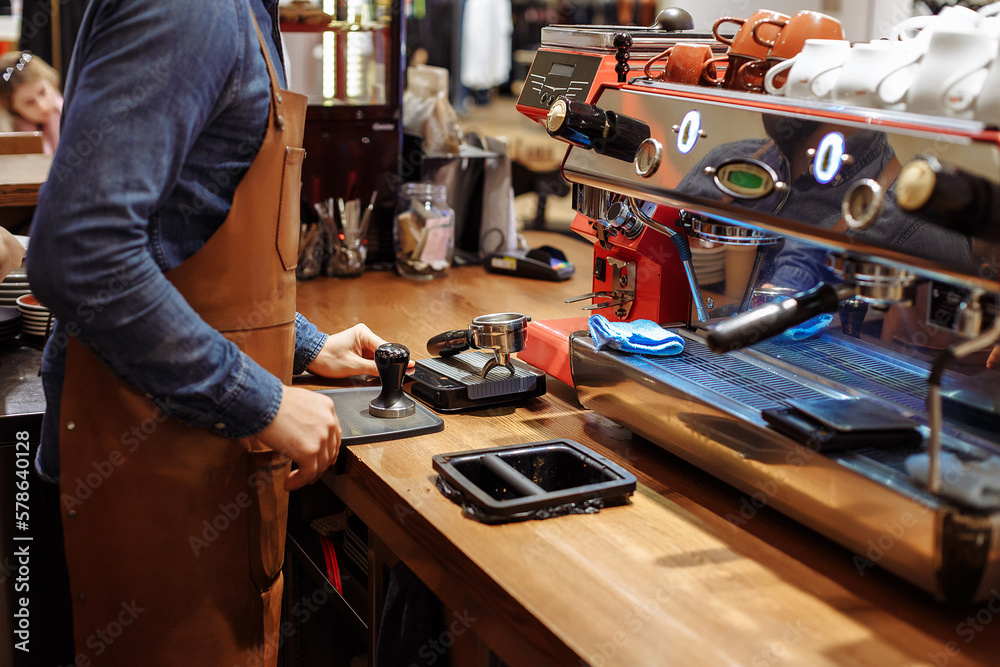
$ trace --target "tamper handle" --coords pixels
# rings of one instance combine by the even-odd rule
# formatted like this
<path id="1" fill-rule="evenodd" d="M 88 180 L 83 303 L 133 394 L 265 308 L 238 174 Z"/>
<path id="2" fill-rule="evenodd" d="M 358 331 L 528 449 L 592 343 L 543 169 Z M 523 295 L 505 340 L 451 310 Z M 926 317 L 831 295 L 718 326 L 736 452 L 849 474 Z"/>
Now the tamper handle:
<path id="1" fill-rule="evenodd" d="M 402 390 L 402 384 L 409 359 L 409 349 L 399 343 L 385 343 L 377 348 L 374 354 L 374 359 L 380 378 L 382 386 L 380 394 L 369 403 L 369 413 L 377 417 L 402 417 L 412 415 L 415 411 L 415 404 Z"/>
<path id="2" fill-rule="evenodd" d="M 838 289 L 826 283 L 821 283 L 809 290 L 790 298 L 769 303 L 728 319 L 712 328 L 707 337 L 708 346 L 716 353 L 722 353 L 743 348 L 781 333 L 818 315 L 837 311 L 842 295 Z"/>
<path id="3" fill-rule="evenodd" d="M 470 348 L 473 337 L 468 329 L 462 330 L 453 330 L 441 333 L 428 340 L 427 347 L 428 353 L 435 356 L 447 356 L 452 355 Z"/>

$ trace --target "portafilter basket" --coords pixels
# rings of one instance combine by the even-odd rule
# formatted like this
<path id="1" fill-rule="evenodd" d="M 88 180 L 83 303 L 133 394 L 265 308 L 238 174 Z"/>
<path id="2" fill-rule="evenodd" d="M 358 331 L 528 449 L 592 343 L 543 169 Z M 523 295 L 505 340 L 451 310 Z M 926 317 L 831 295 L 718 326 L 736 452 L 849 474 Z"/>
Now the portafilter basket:
<path id="1" fill-rule="evenodd" d="M 515 372 L 514 366 L 510 361 L 510 354 L 524 350 L 527 333 L 527 327 L 530 317 L 517 313 L 497 313 L 475 317 L 468 329 L 448 331 L 437 335 L 430 339 L 427 344 L 428 352 L 433 355 L 449 356 L 470 348 L 477 349 L 491 349 L 495 357 L 489 360 L 482 370 L 483 379 L 494 367 L 503 366 L 513 376 Z"/>

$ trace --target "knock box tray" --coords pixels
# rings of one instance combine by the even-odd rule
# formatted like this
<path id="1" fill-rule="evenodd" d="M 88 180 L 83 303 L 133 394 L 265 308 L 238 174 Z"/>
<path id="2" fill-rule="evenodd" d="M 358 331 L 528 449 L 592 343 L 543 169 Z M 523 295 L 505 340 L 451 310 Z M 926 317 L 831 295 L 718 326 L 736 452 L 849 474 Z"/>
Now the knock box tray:
<path id="1" fill-rule="evenodd" d="M 546 518 L 565 514 L 597 512 L 601 507 L 625 504 L 636 488 L 636 477 L 613 462 L 572 440 L 551 440 L 540 442 L 437 455 L 433 457 L 433 468 L 439 473 L 438 488 L 447 496 L 462 506 L 466 515 L 486 523 L 499 523 L 518 520 Z"/>

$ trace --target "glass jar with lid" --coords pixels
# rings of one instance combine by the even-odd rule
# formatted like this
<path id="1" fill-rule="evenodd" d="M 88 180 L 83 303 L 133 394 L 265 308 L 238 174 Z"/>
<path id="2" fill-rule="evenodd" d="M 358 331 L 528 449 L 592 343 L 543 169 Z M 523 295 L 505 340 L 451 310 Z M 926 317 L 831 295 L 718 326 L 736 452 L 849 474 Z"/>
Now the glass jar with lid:
<path id="1" fill-rule="evenodd" d="M 402 276 L 413 279 L 431 279 L 446 276 L 450 269 L 454 248 L 454 223 L 455 215 L 447 200 L 447 187 L 427 182 L 409 182 L 402 185 L 394 224 L 395 260 L 397 272 Z"/>

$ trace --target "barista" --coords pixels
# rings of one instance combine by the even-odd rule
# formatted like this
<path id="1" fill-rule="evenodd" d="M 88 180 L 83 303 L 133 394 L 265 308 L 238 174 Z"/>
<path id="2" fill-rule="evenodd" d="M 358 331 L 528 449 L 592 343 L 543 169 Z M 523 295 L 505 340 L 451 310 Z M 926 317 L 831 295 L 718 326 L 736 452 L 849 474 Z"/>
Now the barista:
<path id="1" fill-rule="evenodd" d="M 283 90 L 275 0 L 238 0 L 229 3 L 91 0 L 67 78 L 63 131 L 34 219 L 30 280 L 37 294 L 59 319 L 42 358 L 47 407 L 37 465 L 41 475 L 59 483 L 77 656 L 102 665 L 204 665 L 275 664 L 288 491 L 316 480 L 337 456 L 342 432 L 330 398 L 290 385 L 293 372 L 310 371 L 331 377 L 377 372 L 370 355 L 383 341 L 362 325 L 328 337 L 295 312 L 298 187 L 305 99 Z M 127 627 L 111 642 L 94 646 L 93 632 L 115 621 Z"/>

